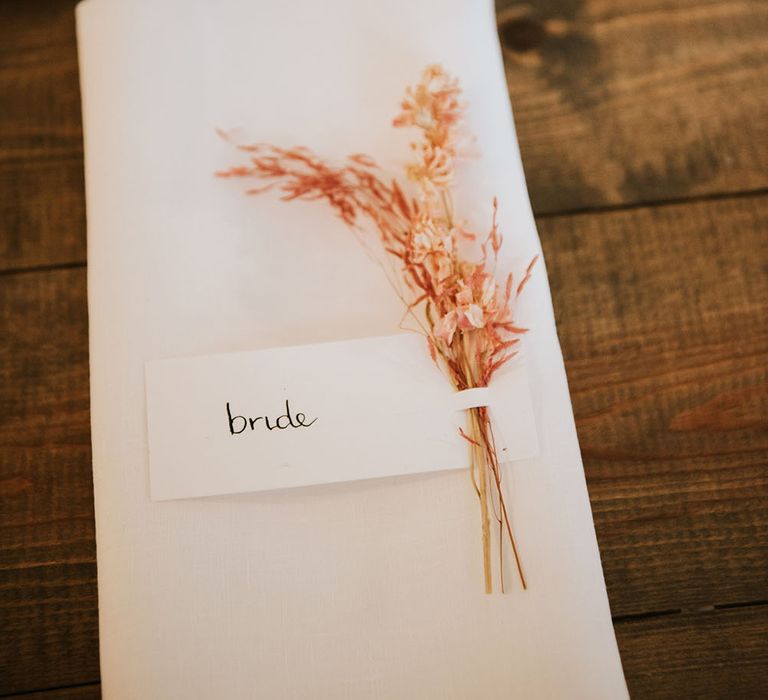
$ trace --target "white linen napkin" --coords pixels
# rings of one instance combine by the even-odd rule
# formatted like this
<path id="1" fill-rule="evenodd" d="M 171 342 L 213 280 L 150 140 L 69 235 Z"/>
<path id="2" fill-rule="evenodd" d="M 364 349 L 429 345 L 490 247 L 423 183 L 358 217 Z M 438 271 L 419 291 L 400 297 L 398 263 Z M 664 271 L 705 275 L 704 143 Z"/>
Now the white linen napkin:
<path id="1" fill-rule="evenodd" d="M 457 207 L 478 230 L 489 228 L 491 197 L 498 195 L 506 265 L 519 271 L 539 248 L 510 112 L 491 3 L 474 0 L 297 0 L 282 3 L 241 0 L 85 0 L 77 10 L 86 155 L 93 460 L 97 535 L 102 683 L 104 698 L 201 698 L 574 698 L 615 700 L 627 696 L 609 611 L 544 265 L 540 263 L 520 305 L 519 320 L 532 327 L 525 344 L 542 457 L 506 466 L 508 498 L 530 588 L 524 593 L 510 571 L 507 595 L 483 594 L 479 506 L 465 470 L 252 494 L 161 502 L 149 499 L 144 388 L 145 360 L 395 333 L 403 309 L 378 268 L 322 203 L 281 203 L 274 196 L 245 197 L 241 182 L 216 180 L 211 173 L 239 160 L 213 130 L 238 128 L 246 139 L 289 145 L 304 144 L 331 158 L 366 151 L 397 174 L 406 156 L 409 133 L 389 127 L 405 85 L 416 82 L 424 65 L 439 62 L 462 81 L 478 158 L 461 163 Z"/>

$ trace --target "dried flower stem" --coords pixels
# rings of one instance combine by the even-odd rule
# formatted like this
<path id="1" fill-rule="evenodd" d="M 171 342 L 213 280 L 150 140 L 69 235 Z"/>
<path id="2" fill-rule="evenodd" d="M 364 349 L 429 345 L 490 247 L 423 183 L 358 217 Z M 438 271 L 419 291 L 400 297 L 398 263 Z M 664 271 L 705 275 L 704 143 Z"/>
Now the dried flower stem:
<path id="1" fill-rule="evenodd" d="M 480 501 L 484 579 L 486 593 L 492 593 L 493 589 L 492 579 L 491 556 L 490 524 L 488 502 L 487 467 L 484 449 L 481 443 L 482 437 L 482 431 L 479 424 L 478 408 L 468 409 L 469 434 L 475 442 L 470 443 L 470 469 Z"/>
<path id="2" fill-rule="evenodd" d="M 345 224 L 354 230 L 365 247 L 370 229 L 376 230 L 388 264 L 380 263 L 407 310 L 425 335 L 432 359 L 445 373 L 457 391 L 487 385 L 495 373 L 516 354 L 520 337 L 528 330 L 515 325 L 511 307 L 525 287 L 537 258 L 533 259 L 515 290 L 511 273 L 502 286 L 495 278 L 495 267 L 502 240 L 496 221 L 497 203 L 494 198 L 491 230 L 481 242 L 479 260 L 466 256 L 461 249 L 479 238 L 455 214 L 450 190 L 457 153 L 457 129 L 463 113 L 458 82 L 437 66 L 428 66 L 418 84 L 408 88 L 393 126 L 418 128 L 421 139 L 411 144 L 415 159 L 406 166 L 406 185 L 384 176 L 371 158 L 360 153 L 349 156 L 343 165 L 334 167 L 304 147 L 287 149 L 267 144 L 239 145 L 238 149 L 249 157 L 249 164 L 218 173 L 222 177 L 249 177 L 265 183 L 247 190 L 248 194 L 261 194 L 278 186 L 284 200 L 325 200 Z M 490 516 L 492 510 L 499 527 L 499 567 L 503 591 L 503 534 L 507 533 L 523 588 L 527 586 L 504 499 L 498 455 L 487 407 L 469 409 L 467 431 L 459 430 L 470 446 L 470 474 L 480 502 L 485 590 L 492 593 Z M 400 268 L 397 272 L 390 263 L 398 261 Z"/>

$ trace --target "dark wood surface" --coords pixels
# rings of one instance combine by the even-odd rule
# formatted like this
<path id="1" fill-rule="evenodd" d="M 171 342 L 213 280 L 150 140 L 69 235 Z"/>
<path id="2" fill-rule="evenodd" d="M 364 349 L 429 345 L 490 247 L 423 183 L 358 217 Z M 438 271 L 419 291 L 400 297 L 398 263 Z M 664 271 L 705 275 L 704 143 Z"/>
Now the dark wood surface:
<path id="1" fill-rule="evenodd" d="M 763 698 L 768 676 L 768 98 L 768 4 L 760 0 L 543 0 L 533 3 L 498 2 L 500 32 L 523 157 L 546 258 L 614 620 L 628 682 L 633 698 Z M 85 237 L 81 132 L 72 0 L 4 0 L 0 5 L 0 541 L 0 696 L 85 699 L 99 696 L 97 602 L 89 428 Z"/>

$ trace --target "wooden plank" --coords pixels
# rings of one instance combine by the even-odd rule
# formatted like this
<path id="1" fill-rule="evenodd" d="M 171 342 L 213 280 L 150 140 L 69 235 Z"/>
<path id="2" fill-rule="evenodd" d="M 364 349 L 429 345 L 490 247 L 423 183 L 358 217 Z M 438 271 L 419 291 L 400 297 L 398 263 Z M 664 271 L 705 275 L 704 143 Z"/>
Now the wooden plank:
<path id="1" fill-rule="evenodd" d="M 768 248 L 765 244 L 768 196 L 544 220 L 540 225 L 577 424 L 613 613 L 619 614 L 768 599 L 768 276 Z"/>
<path id="2" fill-rule="evenodd" d="M 768 4 L 761 0 L 548 0 L 532 3 L 515 0 L 496 0 L 508 80 L 534 211 L 541 213 L 759 189 L 768 187 Z"/>
<path id="3" fill-rule="evenodd" d="M 614 613 L 620 615 L 767 599 L 768 523 L 766 472 L 766 368 L 768 364 L 768 332 L 764 322 L 768 300 L 764 238 L 768 196 L 549 219 L 541 227 L 607 580 Z M 0 377 L 4 391 L 0 413 L 0 644 L 0 693 L 94 681 L 98 678 L 95 577 L 88 422 L 88 371 L 84 269 L 0 276 L 0 323 L 10 339 L 0 350 Z"/>
<path id="4" fill-rule="evenodd" d="M 768 671 L 768 648 L 765 643 L 768 633 L 768 609 L 764 606 L 756 608 L 709 611 L 621 622 L 615 626 L 629 688 L 633 700 L 678 700 L 683 697 L 762 700 Z M 100 685 L 90 685 L 29 694 L 9 696 L 9 700 L 99 700 Z"/>
<path id="5" fill-rule="evenodd" d="M 88 685 L 74 686 L 45 691 L 26 693 L 21 695 L 3 696 L 7 700 L 100 700 L 101 696 L 101 688 L 100 684 L 90 684 Z"/>
<path id="6" fill-rule="evenodd" d="M 540 213 L 768 187 L 768 6 L 760 0 L 705 2 L 701 0 L 551 0 L 535 3 L 501 0 L 497 3 L 510 89 L 534 208 Z M 81 129 L 73 12 L 75 0 L 5 0 L 0 11 L 0 270 L 82 261 L 85 254 Z"/>
<path id="7" fill-rule="evenodd" d="M 0 694 L 90 682 L 98 679 L 97 603 L 89 424 L 87 325 L 84 269 L 0 276 L 0 322 L 5 340 L 0 346 L 0 522 Z"/>
<path id="8" fill-rule="evenodd" d="M 74 0 L 8 0 L 0 3 L 0 270 L 82 261 L 85 256 L 85 218 L 79 84 L 74 27 Z"/>
<path id="9" fill-rule="evenodd" d="M 683 698 L 701 698 L 729 700 L 763 700 L 766 695 L 766 677 L 768 670 L 768 606 L 690 613 L 617 623 L 616 630 L 629 690 L 633 700 L 679 700 Z"/>

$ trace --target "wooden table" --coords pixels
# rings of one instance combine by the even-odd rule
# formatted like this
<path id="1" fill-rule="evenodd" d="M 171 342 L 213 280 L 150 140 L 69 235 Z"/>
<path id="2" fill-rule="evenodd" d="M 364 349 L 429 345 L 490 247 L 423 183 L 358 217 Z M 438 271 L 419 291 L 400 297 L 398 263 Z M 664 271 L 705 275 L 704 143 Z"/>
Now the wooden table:
<path id="1" fill-rule="evenodd" d="M 758 0 L 540 0 L 534 4 L 503 0 L 497 8 L 507 73 L 532 200 L 544 246 L 614 620 L 629 687 L 634 698 L 768 698 L 768 3 Z M 33 698 L 91 698 L 99 696 L 97 600 L 89 426 L 85 224 L 80 111 L 72 0 L 4 0 L 0 6 L 0 643 L 0 694 Z"/>

